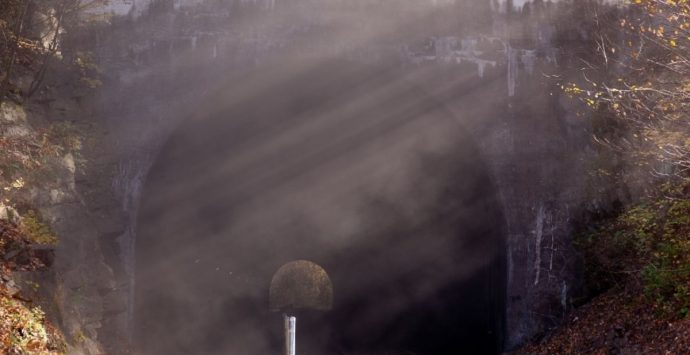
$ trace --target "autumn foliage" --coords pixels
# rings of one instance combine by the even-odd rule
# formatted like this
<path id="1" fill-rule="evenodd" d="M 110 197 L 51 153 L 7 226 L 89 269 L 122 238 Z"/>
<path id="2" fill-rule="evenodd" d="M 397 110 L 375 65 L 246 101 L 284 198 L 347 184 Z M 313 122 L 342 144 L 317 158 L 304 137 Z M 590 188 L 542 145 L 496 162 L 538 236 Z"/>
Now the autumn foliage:
<path id="1" fill-rule="evenodd" d="M 616 131 L 609 129 L 595 137 L 599 142 L 626 154 L 640 165 L 644 164 L 648 170 L 658 176 L 688 177 L 690 172 L 690 120 L 688 116 L 690 101 L 690 2 L 686 0 L 627 0 L 627 5 L 618 11 L 604 12 L 593 11 L 593 16 L 597 16 L 598 27 L 593 38 L 597 52 L 595 61 L 586 63 L 582 71 L 583 82 L 562 85 L 566 92 L 580 98 L 588 105 L 607 118 L 609 127 L 617 127 Z"/>

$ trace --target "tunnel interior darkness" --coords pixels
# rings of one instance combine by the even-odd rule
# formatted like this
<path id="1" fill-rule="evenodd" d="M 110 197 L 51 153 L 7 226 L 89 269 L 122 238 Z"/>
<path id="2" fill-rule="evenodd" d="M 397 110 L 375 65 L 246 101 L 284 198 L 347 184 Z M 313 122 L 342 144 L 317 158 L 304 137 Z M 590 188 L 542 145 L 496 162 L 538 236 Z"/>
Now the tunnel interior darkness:
<path id="1" fill-rule="evenodd" d="M 200 106 L 196 115 L 186 120 L 164 145 L 149 174 L 142 197 L 137 229 L 134 315 L 136 348 L 144 354 L 279 354 L 282 344 L 282 315 L 268 310 L 268 289 L 274 271 L 291 260 L 307 259 L 321 265 L 332 278 L 334 294 L 333 310 L 326 312 L 303 310 L 298 312 L 298 354 L 494 354 L 500 352 L 504 334 L 505 282 L 505 246 L 503 218 L 491 178 L 472 136 L 436 102 L 413 84 L 425 77 L 394 69 L 335 62 L 283 64 L 232 76 L 232 82 Z"/>

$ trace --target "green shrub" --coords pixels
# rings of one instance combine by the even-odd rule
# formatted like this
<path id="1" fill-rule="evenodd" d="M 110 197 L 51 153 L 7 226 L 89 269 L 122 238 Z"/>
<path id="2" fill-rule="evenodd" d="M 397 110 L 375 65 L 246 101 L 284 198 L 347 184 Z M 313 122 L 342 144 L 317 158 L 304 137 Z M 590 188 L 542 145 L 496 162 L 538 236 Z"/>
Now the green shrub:
<path id="1" fill-rule="evenodd" d="M 21 233 L 32 243 L 44 245 L 56 245 L 58 242 L 58 238 L 48 225 L 44 223 L 34 210 L 30 210 L 22 216 L 20 227 Z"/>
<path id="2" fill-rule="evenodd" d="M 685 317 L 690 313 L 690 201 L 683 194 L 683 186 L 663 186 L 663 196 L 631 207 L 615 217 L 600 221 L 591 230 L 576 237 L 576 245 L 583 251 L 585 263 L 586 282 L 590 291 L 597 293 L 631 279 L 640 281 L 645 301 L 665 315 L 671 317 Z"/>

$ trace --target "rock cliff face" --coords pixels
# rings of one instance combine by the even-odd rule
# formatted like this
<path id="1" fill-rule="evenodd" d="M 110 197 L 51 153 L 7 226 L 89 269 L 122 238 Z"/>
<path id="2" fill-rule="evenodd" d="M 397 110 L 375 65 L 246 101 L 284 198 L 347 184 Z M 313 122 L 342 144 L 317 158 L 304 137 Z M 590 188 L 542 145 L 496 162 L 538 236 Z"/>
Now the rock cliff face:
<path id="1" fill-rule="evenodd" d="M 105 262 L 98 240 L 94 237 L 108 228 L 97 210 L 91 210 L 85 202 L 83 175 L 79 158 L 66 147 L 62 153 L 41 158 L 45 160 L 14 189 L 6 188 L 4 197 L 10 197 L 3 203 L 20 201 L 28 206 L 36 216 L 49 225 L 54 233 L 60 236 L 56 248 L 51 243 L 41 246 L 50 257 L 44 268 L 15 271 L 13 276 L 24 297 L 35 300 L 53 322 L 60 324 L 68 339 L 80 339 L 69 348 L 70 353 L 99 353 L 103 350 L 96 339 L 104 318 L 103 306 L 109 292 L 114 289 L 112 272 Z M 40 137 L 46 138 L 45 122 L 53 118 L 56 112 L 53 107 L 35 103 L 22 106 L 9 101 L 0 104 L 0 132 L 5 140 L 23 139 L 39 147 Z M 0 202 L 0 218 L 16 222 L 27 216 Z M 75 117 L 82 111 L 66 109 L 62 113 Z M 48 243 L 42 240 L 35 243 Z"/>
<path id="2" fill-rule="evenodd" d="M 101 292 L 88 297 L 100 306 L 91 308 L 89 316 L 99 319 L 98 339 L 114 354 L 132 337 L 137 279 L 137 245 L 166 243 L 163 237 L 138 241 L 138 220 L 146 178 L 162 147 L 176 144 L 174 132 L 179 126 L 192 129 L 246 95 L 270 93 L 262 99 L 267 107 L 281 101 L 281 92 L 260 85 L 292 82 L 290 77 L 314 70 L 310 64 L 339 59 L 343 66 L 393 67 L 423 97 L 436 103 L 463 129 L 454 145 L 472 138 L 476 160 L 487 168 L 486 181 L 498 200 L 495 225 L 501 230 L 499 260 L 505 280 L 505 309 L 505 347 L 513 347 L 558 320 L 570 305 L 571 290 L 576 286 L 574 254 L 570 246 L 571 221 L 586 198 L 583 174 L 588 141 L 586 131 L 567 102 L 543 74 L 558 73 L 562 52 L 552 44 L 557 30 L 554 21 L 566 8 L 536 0 L 528 12 L 516 12 L 497 1 L 430 1 L 410 2 L 390 0 L 366 1 L 304 1 L 241 0 L 221 2 L 196 0 L 152 1 L 115 1 L 103 11 L 118 14 L 106 29 L 85 34 L 83 40 L 94 42 L 104 77 L 95 115 L 103 118 L 107 134 L 102 138 L 94 175 L 76 184 L 92 193 L 87 206 L 104 218 L 94 220 L 98 247 L 114 276 L 106 277 Z M 264 83 L 246 75 L 251 71 L 261 73 Z M 405 102 L 393 100 L 381 104 L 401 107 Z M 66 235 L 79 228 L 65 225 Z M 328 74 L 327 80 L 339 80 L 336 74 Z M 288 98 L 292 87 L 282 87 Z M 210 155 L 234 153 L 209 151 Z"/>

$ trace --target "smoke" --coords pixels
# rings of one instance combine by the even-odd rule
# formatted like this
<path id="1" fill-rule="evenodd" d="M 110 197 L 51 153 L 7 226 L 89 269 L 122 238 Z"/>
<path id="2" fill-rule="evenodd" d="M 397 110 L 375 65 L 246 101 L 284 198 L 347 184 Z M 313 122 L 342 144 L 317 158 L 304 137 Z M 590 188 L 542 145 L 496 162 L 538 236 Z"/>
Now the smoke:
<path id="1" fill-rule="evenodd" d="M 266 354 L 280 351 L 282 318 L 268 310 L 268 288 L 273 273 L 286 262 L 303 258 L 320 264 L 333 279 L 335 304 L 332 312 L 298 314 L 298 347 L 302 354 L 342 354 L 360 351 L 411 351 L 421 354 L 496 353 L 502 345 L 505 259 L 504 219 L 475 128 L 495 130 L 482 114 L 501 114 L 506 79 L 498 64 L 496 48 L 506 44 L 493 37 L 496 23 L 490 1 L 364 1 L 194 2 L 194 6 L 159 6 L 119 26 L 139 26 L 117 39 L 126 44 L 135 66 L 110 73 L 117 89 L 104 95 L 127 116 L 120 125 L 143 146 L 154 135 L 144 127 L 181 122 L 163 146 L 149 174 L 143 194 L 136 246 L 135 336 L 137 345 L 144 354 Z M 439 46 L 443 37 L 452 49 L 445 52 Z"/>
<path id="2" fill-rule="evenodd" d="M 272 83 L 276 71 L 255 71 L 245 77 L 248 83 L 267 83 L 250 95 L 226 93 L 227 99 L 210 102 L 215 108 L 212 116 L 187 121 L 168 142 L 150 173 L 143 202 L 137 246 L 137 323 L 148 353 L 190 353 L 202 347 L 201 353 L 261 354 L 276 351 L 280 343 L 280 318 L 269 313 L 266 299 L 272 274 L 284 263 L 303 258 L 320 264 L 330 273 L 335 289 L 335 306 L 330 315 L 297 317 L 305 333 L 302 348 L 304 354 L 386 347 L 416 347 L 402 336 L 420 331 L 422 324 L 404 328 L 396 339 L 384 336 L 402 315 L 418 313 L 428 305 L 445 306 L 454 302 L 439 295 L 449 288 L 455 290 L 471 277 L 499 260 L 503 251 L 500 214 L 491 181 L 474 141 L 450 115 L 411 82 L 409 72 L 339 61 L 321 61 L 304 75 Z M 279 72 L 294 73 L 293 67 L 282 62 Z M 426 326 L 432 327 L 440 321 L 431 321 Z"/>

